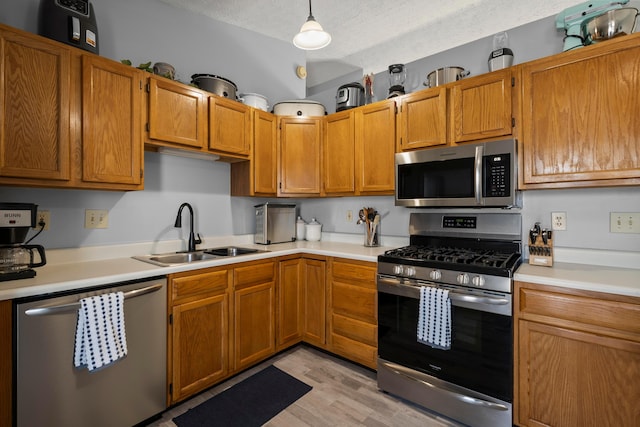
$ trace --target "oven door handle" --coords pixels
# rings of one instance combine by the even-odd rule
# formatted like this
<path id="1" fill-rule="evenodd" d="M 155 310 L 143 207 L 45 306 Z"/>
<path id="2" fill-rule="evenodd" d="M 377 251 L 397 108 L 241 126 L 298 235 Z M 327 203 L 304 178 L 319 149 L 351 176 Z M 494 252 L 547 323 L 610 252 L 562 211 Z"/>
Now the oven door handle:
<path id="1" fill-rule="evenodd" d="M 421 384 L 448 394 L 457 399 L 468 404 L 501 411 L 509 411 L 508 407 L 502 404 L 492 402 L 482 399 L 458 393 L 438 386 L 423 379 L 420 379 L 403 372 L 404 370 L 402 366 L 393 363 L 385 362 L 381 362 L 385 367 L 396 374 Z"/>
<path id="2" fill-rule="evenodd" d="M 407 297 L 415 299 L 420 299 L 420 286 L 415 286 L 403 284 L 399 279 L 379 277 L 377 281 L 378 291 L 384 293 Z M 496 297 L 479 296 L 452 291 L 449 292 L 449 297 L 452 302 L 462 302 L 493 305 L 506 305 L 510 303 L 509 299 Z"/>

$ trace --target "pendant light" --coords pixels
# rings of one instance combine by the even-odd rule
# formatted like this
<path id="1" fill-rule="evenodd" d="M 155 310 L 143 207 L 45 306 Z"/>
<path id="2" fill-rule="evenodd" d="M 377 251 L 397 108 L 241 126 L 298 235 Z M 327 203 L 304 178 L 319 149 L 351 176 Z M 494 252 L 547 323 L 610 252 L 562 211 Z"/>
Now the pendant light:
<path id="1" fill-rule="evenodd" d="M 325 32 L 320 24 L 315 19 L 312 14 L 311 5 L 311 0 L 309 0 L 309 16 L 306 22 L 302 26 L 299 33 L 293 38 L 293 44 L 297 47 L 304 50 L 315 50 L 320 49 L 328 45 L 331 41 L 331 37 L 329 33 Z"/>

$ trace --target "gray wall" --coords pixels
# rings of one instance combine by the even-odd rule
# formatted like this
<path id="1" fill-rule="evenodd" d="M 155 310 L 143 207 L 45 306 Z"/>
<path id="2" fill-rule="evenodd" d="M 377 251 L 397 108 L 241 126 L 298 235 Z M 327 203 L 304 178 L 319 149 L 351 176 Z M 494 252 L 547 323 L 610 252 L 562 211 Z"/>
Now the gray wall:
<path id="1" fill-rule="evenodd" d="M 75 247 L 185 238 L 185 232 L 172 228 L 179 203 L 190 202 L 196 210 L 196 230 L 205 236 L 253 233 L 253 206 L 265 199 L 233 198 L 229 196 L 229 168 L 228 164 L 145 153 L 145 190 L 141 192 L 111 192 L 76 190 L 54 190 L 0 187 L 0 201 L 33 202 L 52 213 L 51 230 L 44 232 L 34 242 L 49 248 Z M 108 0 L 95 5 L 100 27 L 101 54 L 113 59 L 130 58 L 133 62 L 164 61 L 175 64 L 180 78 L 187 79 L 193 73 L 209 72 L 225 76 L 237 83 L 241 91 L 263 93 L 274 101 L 304 97 L 304 82 L 295 77 L 295 65 L 304 61 L 304 53 L 283 42 L 267 39 L 250 32 L 174 9 L 154 0 Z M 552 211 L 567 211 L 568 230 L 556 232 L 556 245 L 566 247 L 640 251 L 640 235 L 609 234 L 609 211 L 640 211 L 640 187 L 622 188 L 529 191 L 524 193 L 523 228 L 528 229 L 536 220 L 549 227 Z M 385 236 L 407 236 L 409 209 L 394 206 L 393 196 L 293 200 L 306 220 L 316 217 L 327 232 L 362 234 L 362 227 L 346 220 L 346 212 L 350 209 L 355 217 L 363 206 L 375 207 L 382 215 L 381 236 L 383 245 Z M 410 90 L 422 89 L 421 83 L 429 71 L 445 65 L 461 65 L 476 75 L 486 72 L 486 59 L 491 48 L 491 37 L 409 64 Z M 561 49 L 561 36 L 550 26 L 554 19 L 549 18 L 508 31 L 517 63 L 555 53 Z M 38 0 L 0 3 L 0 20 L 4 23 L 35 32 Z M 323 102 L 329 111 L 335 110 L 335 93 L 339 85 L 361 78 L 361 73 L 354 73 L 318 89 L 326 94 L 314 94 L 311 98 Z M 83 228 L 85 209 L 109 209 L 109 226 L 108 230 L 87 230 Z M 386 96 L 388 82 L 385 74 L 376 77 L 375 91 L 381 99 Z"/>

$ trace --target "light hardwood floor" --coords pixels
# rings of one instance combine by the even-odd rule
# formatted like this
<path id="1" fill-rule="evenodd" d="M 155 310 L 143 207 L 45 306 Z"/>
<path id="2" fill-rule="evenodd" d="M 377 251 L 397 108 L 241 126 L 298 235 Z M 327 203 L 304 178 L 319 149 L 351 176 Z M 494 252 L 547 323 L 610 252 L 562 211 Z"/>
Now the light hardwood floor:
<path id="1" fill-rule="evenodd" d="M 299 345 L 219 385 L 164 413 L 162 418 L 148 425 L 154 427 L 175 427 L 172 419 L 271 364 L 313 387 L 312 390 L 269 421 L 266 425 L 271 427 L 298 426 L 335 426 L 410 427 L 414 426 L 433 427 L 456 427 L 460 425 L 378 390 L 374 372 L 304 345 Z"/>

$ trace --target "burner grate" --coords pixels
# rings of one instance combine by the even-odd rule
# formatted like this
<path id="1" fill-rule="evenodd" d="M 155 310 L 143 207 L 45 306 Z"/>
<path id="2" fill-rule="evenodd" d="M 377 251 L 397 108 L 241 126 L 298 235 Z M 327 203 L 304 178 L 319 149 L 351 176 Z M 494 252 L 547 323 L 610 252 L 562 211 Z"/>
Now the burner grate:
<path id="1" fill-rule="evenodd" d="M 516 263 L 520 256 L 518 253 L 510 253 L 493 250 L 474 249 L 445 247 L 429 247 L 417 245 L 412 245 L 404 247 L 385 251 L 385 256 L 405 259 L 431 261 L 435 261 L 453 264 L 462 264 L 486 267 L 502 268 L 506 269 L 510 268 Z"/>

